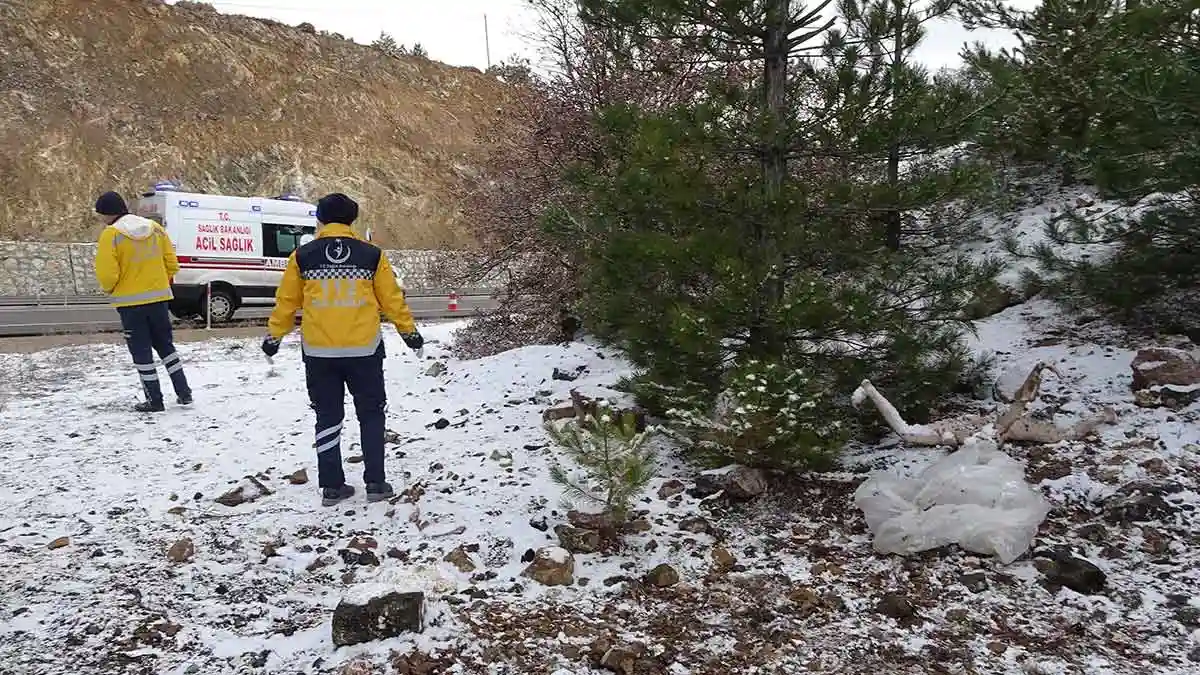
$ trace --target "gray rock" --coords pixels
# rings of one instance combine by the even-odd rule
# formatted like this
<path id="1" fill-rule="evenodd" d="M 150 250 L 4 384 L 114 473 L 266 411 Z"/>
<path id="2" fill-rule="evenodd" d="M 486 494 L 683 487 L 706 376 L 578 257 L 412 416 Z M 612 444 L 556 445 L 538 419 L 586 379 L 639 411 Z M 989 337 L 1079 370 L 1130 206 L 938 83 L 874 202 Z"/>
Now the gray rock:
<path id="1" fill-rule="evenodd" d="M 592 530 L 587 530 L 564 524 L 560 524 L 553 528 L 561 546 L 568 551 L 579 554 L 595 553 L 602 548 L 602 540 L 599 532 Z"/>
<path id="2" fill-rule="evenodd" d="M 1200 384 L 1200 362 L 1188 352 L 1174 348 L 1157 347 L 1140 349 L 1131 363 L 1133 379 L 1132 386 L 1135 391 L 1154 386 L 1169 385 L 1187 386 Z"/>
<path id="3" fill-rule="evenodd" d="M 1044 549 L 1034 554 L 1034 566 L 1043 574 L 1047 586 L 1051 588 L 1065 587 L 1084 595 L 1099 595 L 1106 587 L 1107 579 L 1105 573 L 1094 564 L 1076 555 L 1066 548 L 1057 547 L 1052 549 Z"/>
<path id="4" fill-rule="evenodd" d="M 765 475 L 761 470 L 743 466 L 738 465 L 717 470 L 703 472 L 697 477 L 695 490 L 701 496 L 707 496 L 723 491 L 725 496 L 732 500 L 743 501 L 752 499 L 766 492 L 768 486 Z"/>
<path id="5" fill-rule="evenodd" d="M 647 573 L 643 579 L 644 583 L 661 588 L 669 587 L 678 583 L 680 579 L 678 572 L 670 565 L 664 563 L 658 565 Z"/>
<path id="6" fill-rule="evenodd" d="M 574 583 L 574 559 L 572 554 L 564 548 L 553 546 L 542 548 L 536 551 L 532 560 L 522 575 L 547 586 L 570 585 Z"/>
<path id="7" fill-rule="evenodd" d="M 257 478 L 253 476 L 246 476 L 237 486 L 218 497 L 215 501 L 220 504 L 230 507 L 235 507 L 241 504 L 255 501 L 262 497 L 273 494 L 272 490 L 265 485 Z"/>
<path id="8" fill-rule="evenodd" d="M 362 604 L 343 600 L 335 609 L 332 621 L 332 642 L 339 647 L 392 638 L 407 632 L 419 632 L 423 631 L 424 607 L 424 594 L 420 592 L 405 592 L 393 591 L 381 596 L 373 598 Z"/>

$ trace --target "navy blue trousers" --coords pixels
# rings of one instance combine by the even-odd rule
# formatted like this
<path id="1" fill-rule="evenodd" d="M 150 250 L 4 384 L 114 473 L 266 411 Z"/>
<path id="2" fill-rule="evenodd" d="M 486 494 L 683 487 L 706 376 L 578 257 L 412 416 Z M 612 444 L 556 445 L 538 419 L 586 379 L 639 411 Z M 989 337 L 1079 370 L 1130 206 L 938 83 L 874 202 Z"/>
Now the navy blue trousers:
<path id="1" fill-rule="evenodd" d="M 374 355 L 364 357 L 332 358 L 304 357 L 307 389 L 316 416 L 315 437 L 318 460 L 319 487 L 336 488 L 345 484 L 340 442 L 343 427 L 345 390 L 348 389 L 352 397 L 359 426 L 363 457 L 365 483 L 381 483 L 385 481 L 384 457 L 386 395 L 383 372 L 384 351 L 382 345 Z"/>
<path id="2" fill-rule="evenodd" d="M 167 301 L 136 306 L 118 308 L 126 342 L 141 381 L 147 400 L 153 402 L 161 402 L 163 398 L 155 364 L 154 353 L 157 353 L 172 382 L 176 395 L 182 397 L 191 395 L 191 390 L 185 376 L 180 358 L 173 343 L 173 332 Z"/>

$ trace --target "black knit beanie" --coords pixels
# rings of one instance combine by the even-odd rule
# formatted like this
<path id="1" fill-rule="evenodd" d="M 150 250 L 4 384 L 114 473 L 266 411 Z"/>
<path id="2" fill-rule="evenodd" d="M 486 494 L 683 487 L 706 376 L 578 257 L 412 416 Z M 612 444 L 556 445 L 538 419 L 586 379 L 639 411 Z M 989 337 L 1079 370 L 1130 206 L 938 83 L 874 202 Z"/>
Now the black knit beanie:
<path id="1" fill-rule="evenodd" d="M 344 194 L 340 193 L 333 193 L 321 198 L 317 204 L 317 220 L 323 224 L 337 223 L 351 226 L 357 218 L 359 209 L 356 202 Z"/>
<path id="2" fill-rule="evenodd" d="M 122 197 L 116 192 L 110 191 L 104 193 L 96 200 L 95 211 L 99 214 L 107 216 L 122 216 L 129 213 L 126 203 Z"/>

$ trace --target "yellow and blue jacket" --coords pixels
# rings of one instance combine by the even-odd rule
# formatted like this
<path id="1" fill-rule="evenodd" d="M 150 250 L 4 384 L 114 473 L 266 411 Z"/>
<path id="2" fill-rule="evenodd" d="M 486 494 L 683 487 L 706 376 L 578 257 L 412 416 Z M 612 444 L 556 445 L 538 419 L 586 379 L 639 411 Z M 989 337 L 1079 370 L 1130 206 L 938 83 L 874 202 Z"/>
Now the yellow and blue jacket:
<path id="1" fill-rule="evenodd" d="M 372 356 L 382 344 L 380 312 L 389 318 L 401 334 L 417 332 L 414 320 L 388 260 L 380 248 L 360 239 L 350 227 L 342 224 L 325 224 L 315 238 L 292 253 L 276 294 L 276 304 L 268 325 L 268 331 L 273 338 L 281 339 L 294 328 L 296 310 L 303 309 L 301 329 L 303 352 L 308 357 L 329 358 Z"/>
<path id="2" fill-rule="evenodd" d="M 172 300 L 171 280 L 180 269 L 172 243 L 166 231 L 156 222 L 128 213 L 105 228 L 99 238 L 95 261 L 95 273 L 99 285 L 114 307 L 129 307 Z"/>

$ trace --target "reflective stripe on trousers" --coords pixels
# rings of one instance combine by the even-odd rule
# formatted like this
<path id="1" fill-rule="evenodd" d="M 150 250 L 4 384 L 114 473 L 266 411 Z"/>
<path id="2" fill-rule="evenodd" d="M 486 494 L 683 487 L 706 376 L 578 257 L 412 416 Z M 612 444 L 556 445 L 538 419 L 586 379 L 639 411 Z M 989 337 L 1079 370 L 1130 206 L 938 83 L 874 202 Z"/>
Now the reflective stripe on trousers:
<path id="1" fill-rule="evenodd" d="M 322 429 L 316 433 L 315 440 L 318 454 L 337 448 L 340 442 L 340 432 L 343 427 L 343 423 L 339 423 L 334 426 Z"/>
<path id="2" fill-rule="evenodd" d="M 140 378 L 143 382 L 152 382 L 157 381 L 156 366 L 154 363 L 144 364 L 135 363 L 134 366 L 138 370 Z"/>
<path id="3" fill-rule="evenodd" d="M 182 370 L 182 366 L 181 359 L 177 351 L 162 357 L 162 362 L 168 374 L 173 374 Z"/>
<path id="4" fill-rule="evenodd" d="M 119 296 L 117 295 L 109 295 L 110 302 L 115 303 L 144 302 L 172 300 L 173 294 L 170 288 Z"/>
<path id="5" fill-rule="evenodd" d="M 302 342 L 302 349 L 305 356 L 320 358 L 350 358 L 372 356 L 378 349 L 382 341 L 382 335 L 380 331 L 368 345 L 364 346 L 342 347 L 315 347 Z"/>

